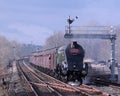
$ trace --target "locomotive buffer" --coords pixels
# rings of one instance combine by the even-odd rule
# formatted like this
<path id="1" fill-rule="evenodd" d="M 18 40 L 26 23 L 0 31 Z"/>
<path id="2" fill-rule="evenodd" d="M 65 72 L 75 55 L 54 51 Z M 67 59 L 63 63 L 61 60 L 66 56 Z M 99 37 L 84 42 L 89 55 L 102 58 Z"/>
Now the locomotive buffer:
<path id="1" fill-rule="evenodd" d="M 111 42 L 111 53 L 110 51 L 111 55 L 111 79 L 110 77 L 111 81 L 115 81 L 115 42 L 116 38 L 115 29 L 114 31 L 113 27 L 107 26 L 79 26 L 74 29 L 76 30 L 71 30 L 71 28 L 70 23 L 68 27 L 66 27 L 66 32 L 64 36 L 66 39 L 77 38 L 82 38 L 95 39 L 99 39 L 110 40 Z M 90 32 L 95 32 L 93 33 L 102 32 L 110 32 L 107 34 L 101 34 L 103 33 L 98 34 L 94 34 L 92 33 L 91 35 Z M 84 31 L 86 34 L 82 34 Z M 89 34 L 87 34 L 88 32 Z"/>

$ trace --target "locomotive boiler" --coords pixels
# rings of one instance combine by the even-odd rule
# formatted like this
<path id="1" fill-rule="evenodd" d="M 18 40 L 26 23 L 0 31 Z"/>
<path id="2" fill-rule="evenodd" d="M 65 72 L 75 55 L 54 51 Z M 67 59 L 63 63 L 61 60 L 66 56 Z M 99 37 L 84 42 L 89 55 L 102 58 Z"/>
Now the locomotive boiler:
<path id="1" fill-rule="evenodd" d="M 88 71 L 88 67 L 87 63 L 83 63 L 84 56 L 85 54 L 84 50 L 81 45 L 77 44 L 77 42 L 74 42 L 72 43 L 67 46 L 60 47 L 58 50 L 57 62 L 56 71 L 55 69 L 56 73 L 60 76 L 60 78 L 66 79 L 65 80 L 71 84 L 82 84 L 83 78 L 87 75 Z"/>
<path id="2" fill-rule="evenodd" d="M 85 52 L 81 45 L 80 45 L 75 41 L 71 43 L 66 46 L 63 46 L 56 49 L 57 48 L 54 48 L 47 50 L 31 54 L 30 57 L 30 63 L 33 65 L 40 67 L 41 70 L 41 68 L 48 70 L 52 70 L 50 71 L 54 72 L 55 77 L 70 84 L 78 85 L 82 84 L 83 78 L 87 75 L 88 71 L 88 65 L 85 63 L 83 61 L 85 53 Z"/>

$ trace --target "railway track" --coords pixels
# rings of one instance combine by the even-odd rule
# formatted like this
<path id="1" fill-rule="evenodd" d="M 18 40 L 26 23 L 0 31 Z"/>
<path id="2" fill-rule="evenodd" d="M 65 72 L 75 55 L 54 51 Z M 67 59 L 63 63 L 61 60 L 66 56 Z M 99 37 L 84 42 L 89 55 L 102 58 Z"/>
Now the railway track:
<path id="1" fill-rule="evenodd" d="M 93 86 L 96 88 L 102 91 L 102 92 L 106 92 L 110 95 L 108 96 L 120 96 L 120 88 L 119 90 L 118 86 L 108 85 L 110 86 L 104 86 L 100 85 L 102 86 Z"/>
<path id="2" fill-rule="evenodd" d="M 63 96 L 63 94 L 60 94 L 64 92 L 62 90 L 58 90 L 54 87 L 51 87 L 53 86 L 49 83 L 51 82 L 45 82 L 48 81 L 52 81 L 51 79 L 47 79 L 50 77 L 45 78 L 47 77 L 45 75 L 43 78 L 43 74 L 39 75 L 36 74 L 35 71 L 30 68 L 24 64 L 23 66 L 22 64 L 22 70 L 24 70 L 24 71 L 27 76 L 28 80 L 30 83 L 34 88 L 35 90 L 36 88 L 36 93 L 39 94 L 39 96 L 41 96 L 41 95 L 44 96 Z M 55 81 L 57 82 L 53 82 L 57 84 L 59 82 Z M 64 96 L 68 96 L 66 95 L 64 94 Z M 73 96 L 75 96 L 74 94 Z M 45 80 L 47 81 L 44 81 Z"/>
<path id="3" fill-rule="evenodd" d="M 24 74 L 26 77 L 28 81 L 35 90 L 38 95 L 36 96 L 42 96 L 40 95 L 45 96 L 108 96 L 108 94 L 106 94 L 106 93 L 91 87 L 87 86 L 88 85 L 75 86 L 71 86 L 56 79 L 39 71 L 34 68 L 31 66 L 27 64 L 26 65 L 24 61 L 22 64 L 20 64 L 21 69 L 23 70 Z"/>
<path id="4" fill-rule="evenodd" d="M 96 79 L 95 82 L 95 88 L 96 88 L 104 92 L 105 92 L 109 93 L 110 96 L 120 96 L 120 84 L 110 82 L 103 80 L 99 78 L 100 79 Z M 96 85 L 97 85 L 97 86 L 96 87 Z"/>
<path id="5" fill-rule="evenodd" d="M 25 75 L 20 66 L 20 65 L 17 64 L 17 68 L 19 73 L 19 75 L 21 79 L 22 84 L 25 84 L 23 85 L 24 91 L 24 96 L 39 96 L 36 92 L 32 85 L 29 83 L 28 79 Z M 16 94 L 15 96 L 17 96 Z M 23 95 L 22 94 L 22 96 L 23 96 Z"/>

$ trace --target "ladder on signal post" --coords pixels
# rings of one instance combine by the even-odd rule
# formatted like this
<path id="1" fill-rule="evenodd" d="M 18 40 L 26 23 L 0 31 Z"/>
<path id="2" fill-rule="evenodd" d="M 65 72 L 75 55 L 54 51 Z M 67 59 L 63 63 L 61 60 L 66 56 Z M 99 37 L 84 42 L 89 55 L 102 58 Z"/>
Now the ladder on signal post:
<path id="1" fill-rule="evenodd" d="M 80 26 L 71 28 L 70 23 L 68 27 L 65 27 L 66 32 L 64 36 L 66 39 L 78 38 L 83 39 L 81 38 L 92 39 L 101 39 L 110 40 L 111 42 L 111 53 L 110 51 L 111 55 L 111 80 L 114 81 L 115 79 L 115 44 L 116 36 L 114 28 L 110 26 Z M 92 33 L 89 32 L 94 32 L 94 34 Z M 97 32 L 99 33 L 98 35 Z M 98 32 L 103 32 L 101 33 Z"/>

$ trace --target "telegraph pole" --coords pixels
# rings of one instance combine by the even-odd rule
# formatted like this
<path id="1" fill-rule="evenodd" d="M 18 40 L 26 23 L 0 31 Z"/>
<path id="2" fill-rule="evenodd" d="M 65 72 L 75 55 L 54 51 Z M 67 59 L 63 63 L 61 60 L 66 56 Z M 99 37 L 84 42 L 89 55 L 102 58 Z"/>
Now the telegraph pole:
<path id="1" fill-rule="evenodd" d="M 14 61 L 16 59 L 15 56 L 15 46 L 13 46 L 13 55 Z"/>

